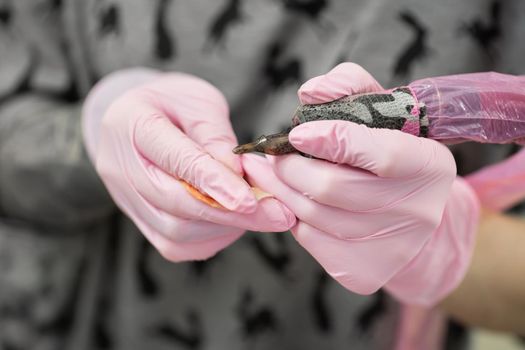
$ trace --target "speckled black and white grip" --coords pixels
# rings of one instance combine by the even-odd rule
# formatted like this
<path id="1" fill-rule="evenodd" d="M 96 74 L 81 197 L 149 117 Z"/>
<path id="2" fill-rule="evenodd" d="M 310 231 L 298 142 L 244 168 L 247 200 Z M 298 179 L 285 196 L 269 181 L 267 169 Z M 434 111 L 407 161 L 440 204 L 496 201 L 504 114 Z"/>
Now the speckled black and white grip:
<path id="1" fill-rule="evenodd" d="M 425 106 L 417 101 L 416 97 L 408 87 L 399 87 L 392 90 L 378 93 L 370 93 L 359 95 L 347 96 L 337 100 L 321 104 L 301 105 L 297 110 L 292 122 L 294 126 L 307 122 L 322 120 L 344 120 L 365 125 L 372 128 L 382 128 L 400 130 L 418 136 L 426 137 L 428 134 L 428 119 Z"/>

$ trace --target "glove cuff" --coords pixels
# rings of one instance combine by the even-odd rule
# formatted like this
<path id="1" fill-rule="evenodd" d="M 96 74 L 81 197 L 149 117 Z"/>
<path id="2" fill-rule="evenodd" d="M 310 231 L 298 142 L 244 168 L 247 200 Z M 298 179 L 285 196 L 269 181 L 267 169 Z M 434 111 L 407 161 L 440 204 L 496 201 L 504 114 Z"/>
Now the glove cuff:
<path id="1" fill-rule="evenodd" d="M 450 197 L 445 208 L 441 223 L 417 256 L 388 282 L 385 287 L 394 297 L 407 304 L 418 304 L 428 306 L 434 305 L 444 298 L 458 286 L 464 277 L 470 264 L 480 215 L 480 203 L 475 193 L 465 180 L 458 178 L 453 183 Z"/>
<path id="2" fill-rule="evenodd" d="M 82 130 L 84 142 L 87 152 L 92 163 L 95 164 L 95 158 L 99 136 L 100 125 L 105 112 L 112 102 L 127 91 L 150 81 L 158 77 L 161 73 L 153 69 L 137 67 L 139 68 L 131 68 L 117 71 L 108 75 L 98 82 L 91 90 L 85 100 L 82 111 Z"/>

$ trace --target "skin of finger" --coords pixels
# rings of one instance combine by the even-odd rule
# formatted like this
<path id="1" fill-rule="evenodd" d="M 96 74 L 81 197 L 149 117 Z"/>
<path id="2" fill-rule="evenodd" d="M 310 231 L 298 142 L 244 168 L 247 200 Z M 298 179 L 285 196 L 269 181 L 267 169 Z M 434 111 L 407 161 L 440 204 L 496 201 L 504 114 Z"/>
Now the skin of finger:
<path id="1" fill-rule="evenodd" d="M 299 150 L 310 155 L 336 163 L 345 164 L 369 171 L 381 177 L 395 177 L 426 176 L 432 173 L 440 174 L 453 180 L 456 173 L 455 162 L 449 150 L 444 146 L 435 141 L 414 136 L 395 130 L 375 129 L 345 121 L 317 121 L 302 124 L 292 129 L 289 136 L 290 142 Z"/>
<path id="2" fill-rule="evenodd" d="M 385 89 L 363 68 L 355 63 L 347 62 L 338 65 L 326 74 L 311 79 L 301 86 L 298 92 L 298 96 L 302 104 L 316 104 L 329 102 L 345 96 L 380 91 Z"/>
<path id="3" fill-rule="evenodd" d="M 153 164 L 149 164 L 135 172 L 136 176 L 144 177 L 136 185 L 137 190 L 147 201 L 160 210 L 177 217 L 188 219 L 207 221 L 222 225 L 233 226 L 251 231 L 278 232 L 289 230 L 295 223 L 295 215 L 283 204 L 273 198 L 265 198 L 260 201 L 255 212 L 248 214 L 241 214 L 223 209 L 212 207 L 192 197 L 178 180 L 165 173 Z"/>
<path id="4" fill-rule="evenodd" d="M 133 131 L 136 146 L 143 157 L 171 175 L 184 180 L 191 184 L 202 192 L 208 194 L 222 205 L 230 210 L 245 213 L 255 212 L 257 202 L 248 184 L 229 168 L 214 159 L 177 128 L 166 118 L 161 115 L 147 115 L 137 122 Z"/>
<path id="5" fill-rule="evenodd" d="M 370 294 L 375 292 L 389 280 L 419 252 L 428 238 L 415 242 L 395 236 L 387 236 L 373 239 L 353 240 L 340 240 L 317 229 L 303 222 L 299 222 L 292 230 L 293 236 L 323 267 L 330 275 L 346 288 L 358 294 Z"/>

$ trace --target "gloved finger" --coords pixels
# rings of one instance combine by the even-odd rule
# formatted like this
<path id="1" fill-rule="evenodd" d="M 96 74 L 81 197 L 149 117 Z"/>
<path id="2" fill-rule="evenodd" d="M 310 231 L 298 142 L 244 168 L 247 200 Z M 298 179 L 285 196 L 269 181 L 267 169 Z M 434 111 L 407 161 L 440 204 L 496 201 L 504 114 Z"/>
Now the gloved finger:
<path id="1" fill-rule="evenodd" d="M 178 180 L 165 173 L 155 165 L 151 164 L 135 171 L 136 188 L 139 193 L 149 202 L 162 211 L 177 217 L 205 221 L 227 226 L 234 226 L 246 230 L 268 232 L 280 232 L 289 230 L 295 223 L 295 215 L 283 204 L 274 198 L 265 198 L 260 200 L 254 213 L 241 214 L 223 209 L 212 207 L 192 197 Z"/>
<path id="2" fill-rule="evenodd" d="M 201 146 L 215 159 L 226 165 L 238 174 L 242 175 L 242 169 L 239 156 L 231 151 L 238 143 L 229 118 L 229 110 L 227 102 L 224 96 L 216 87 L 204 80 L 193 76 L 180 73 L 172 73 L 155 82 L 154 92 L 158 100 L 162 101 L 163 109 L 167 115 L 188 137 Z M 194 91 L 200 91 L 199 96 L 195 95 Z M 173 79 L 173 75 L 177 75 L 177 79 Z M 177 96 L 176 100 L 172 96 Z"/>
<path id="3" fill-rule="evenodd" d="M 385 90 L 366 70 L 357 64 L 349 62 L 345 62 L 338 65 L 326 74 L 311 79 L 302 85 L 298 91 L 298 96 L 302 104 L 316 104 L 328 102 L 350 95 L 380 91 Z"/>
<path id="4" fill-rule="evenodd" d="M 415 241 L 411 238 L 394 235 L 360 239 L 352 239 L 342 240 L 327 234 L 303 222 L 299 222 L 292 230 L 293 236 L 323 267 L 330 275 L 346 288 L 356 293 L 363 294 L 370 294 L 375 292 L 389 280 L 419 252 L 427 240 L 429 236 L 419 234 L 419 238 L 413 233 Z"/>
<path id="5" fill-rule="evenodd" d="M 476 193 L 483 207 L 496 211 L 503 211 L 522 201 L 525 197 L 525 149 L 522 150 L 508 159 L 493 165 L 484 168 L 468 176 L 466 180 Z"/>
<path id="6" fill-rule="evenodd" d="M 429 203 L 426 196 L 415 209 L 413 203 L 400 202 L 393 209 L 387 208 L 380 211 L 359 212 L 355 213 L 328 205 L 320 204 L 288 186 L 274 173 L 271 165 L 265 158 L 248 154 L 241 157 L 242 162 L 248 181 L 252 184 L 273 195 L 287 206 L 295 215 L 298 219 L 326 233 L 342 239 L 388 236 L 393 232 L 405 231 L 432 232 L 439 224 L 442 213 L 423 204 Z M 435 193 L 439 196 L 443 194 Z"/>
<path id="7" fill-rule="evenodd" d="M 202 226 L 187 225 L 186 227 L 177 227 L 181 229 L 190 228 L 196 230 L 201 230 L 208 238 L 204 240 L 191 240 L 187 241 L 169 238 L 152 227 L 148 221 L 136 220 L 135 223 L 139 229 L 149 241 L 165 259 L 174 262 L 201 260 L 207 259 L 226 247 L 239 238 L 244 232 L 244 230 L 236 228 L 206 223 Z M 213 237 L 210 233 L 214 233 Z"/>
<path id="8" fill-rule="evenodd" d="M 213 158 L 221 162 L 238 174 L 242 176 L 243 173 L 239 156 L 233 153 L 232 150 L 238 143 L 230 122 L 228 118 L 221 118 L 212 115 L 209 112 L 203 117 L 207 120 L 192 120 L 188 118 L 182 118 L 181 125 L 185 134 L 196 143 L 203 147 Z"/>
<path id="9" fill-rule="evenodd" d="M 376 211 L 406 199 L 410 195 L 417 195 L 417 191 L 422 188 L 424 179 L 416 177 L 401 181 L 395 178 L 381 178 L 367 171 L 342 164 L 337 164 L 318 159 L 312 159 L 293 154 L 277 157 L 267 156 L 278 178 L 298 192 L 319 203 L 355 212 Z"/>
<path id="10" fill-rule="evenodd" d="M 159 234 L 163 235 L 167 239 L 177 242 L 183 242 L 200 241 L 229 234 L 239 229 L 196 220 L 189 220 L 172 216 L 155 207 L 142 197 L 138 191 L 123 191 L 131 186 L 121 174 L 113 174 L 108 172 L 107 169 L 111 169 L 104 163 L 110 160 L 103 159 L 97 162 L 97 171 L 104 176 L 104 182 L 116 203 L 129 217 L 134 218 L 134 222 L 140 221 L 148 224 L 149 227 Z M 101 142 L 105 142 L 105 137 Z"/>
<path id="11" fill-rule="evenodd" d="M 209 195 L 227 209 L 243 213 L 251 213 L 255 211 L 257 206 L 257 201 L 248 184 L 237 174 L 222 163 L 212 158 L 205 150 L 190 139 L 167 118 L 158 114 L 146 114 L 138 120 L 134 130 L 134 140 L 136 146 L 146 161 L 150 161 L 167 173 L 179 179 L 183 179 L 202 192 Z"/>
<path id="12" fill-rule="evenodd" d="M 177 244 L 201 242 L 208 240 L 216 239 L 220 237 L 227 236 L 240 231 L 244 232 L 245 230 L 237 227 L 221 225 L 206 221 L 186 219 L 172 216 L 152 206 L 149 211 L 145 211 L 142 216 L 151 228 L 168 240 Z M 150 204 L 145 203 L 145 206 Z"/>
<path id="13" fill-rule="evenodd" d="M 206 259 L 225 247 L 242 235 L 244 230 L 235 227 L 231 227 L 195 220 L 186 220 L 171 216 L 154 207 L 141 197 L 137 191 L 123 191 L 129 184 L 118 175 L 106 173 L 107 166 L 102 161 L 97 163 L 97 168 L 105 174 L 104 180 L 109 191 L 119 207 L 130 217 L 140 230 L 165 258 L 171 261 L 180 261 Z"/>
<path id="14" fill-rule="evenodd" d="M 451 183 L 456 171 L 455 162 L 449 150 L 444 146 L 433 140 L 418 137 L 395 130 L 369 128 L 365 126 L 346 121 L 327 121 L 310 122 L 299 125 L 291 130 L 289 137 L 290 142 L 300 151 L 310 155 L 336 163 L 346 164 L 369 171 L 381 177 L 395 177 L 393 178 L 432 174 L 448 176 Z"/>

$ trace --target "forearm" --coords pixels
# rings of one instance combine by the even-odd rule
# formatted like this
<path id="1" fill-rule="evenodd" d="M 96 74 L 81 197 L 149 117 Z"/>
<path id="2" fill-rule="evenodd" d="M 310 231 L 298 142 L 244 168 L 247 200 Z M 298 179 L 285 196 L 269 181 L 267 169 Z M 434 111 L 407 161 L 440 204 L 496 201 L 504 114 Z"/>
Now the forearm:
<path id="1" fill-rule="evenodd" d="M 492 213 L 485 213 L 482 218 L 479 229 L 474 253 L 471 265 L 463 281 L 457 289 L 442 302 L 441 308 L 452 317 L 470 325 L 525 334 L 525 220 L 507 215 Z"/>

